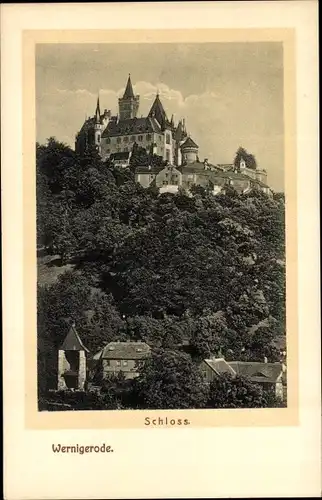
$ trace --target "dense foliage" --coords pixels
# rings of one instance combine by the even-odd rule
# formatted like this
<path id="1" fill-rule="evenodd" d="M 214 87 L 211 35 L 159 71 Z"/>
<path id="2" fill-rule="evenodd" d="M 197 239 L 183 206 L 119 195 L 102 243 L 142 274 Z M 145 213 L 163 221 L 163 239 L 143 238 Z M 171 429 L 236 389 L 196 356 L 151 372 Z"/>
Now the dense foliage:
<path id="1" fill-rule="evenodd" d="M 62 341 L 71 322 L 75 321 L 85 344 L 93 354 L 111 340 L 142 339 L 157 348 L 166 349 L 169 369 L 165 377 L 171 378 L 171 369 L 178 385 L 178 391 L 159 390 L 157 399 L 155 387 L 163 382 L 158 379 L 159 365 L 166 366 L 161 353 L 143 369 L 140 385 L 135 389 L 151 408 L 167 401 L 168 407 L 198 407 L 205 404 L 204 395 L 197 393 L 198 377 L 191 365 L 206 356 L 219 353 L 230 359 L 261 361 L 265 355 L 269 361 L 279 361 L 279 354 L 274 343 L 277 336 L 285 334 L 284 196 L 279 194 L 270 197 L 257 190 L 242 196 L 231 190 L 224 195 L 213 196 L 200 187 L 190 193 L 160 194 L 156 188 L 145 189 L 135 182 L 133 168 L 143 154 L 141 150 L 133 153 L 130 169 L 120 169 L 102 160 L 94 149 L 81 156 L 51 137 L 46 145 L 37 145 L 37 245 L 47 253 L 60 256 L 60 264 L 73 263 L 73 270 L 62 274 L 53 285 L 40 284 L 38 288 L 38 348 L 39 390 L 50 387 L 55 379 L 53 354 Z M 186 381 L 186 401 L 179 401 L 180 385 L 186 376 L 180 375 L 180 371 L 191 374 Z M 188 345 L 188 355 L 179 350 Z"/>

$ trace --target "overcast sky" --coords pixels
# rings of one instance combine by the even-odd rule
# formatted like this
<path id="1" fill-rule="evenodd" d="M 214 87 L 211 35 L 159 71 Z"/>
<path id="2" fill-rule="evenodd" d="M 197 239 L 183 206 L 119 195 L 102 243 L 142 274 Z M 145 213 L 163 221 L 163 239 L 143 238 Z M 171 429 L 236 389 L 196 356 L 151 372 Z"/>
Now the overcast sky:
<path id="1" fill-rule="evenodd" d="M 212 163 L 232 163 L 237 147 L 242 146 L 255 155 L 259 166 L 268 171 L 268 183 L 276 190 L 284 190 L 283 97 L 283 53 L 282 44 L 274 42 L 262 43 L 244 43 L 156 44 L 52 44 L 38 45 L 36 53 L 37 133 L 37 141 L 43 144 L 50 135 L 74 147 L 75 134 L 80 128 L 85 118 L 94 114 L 98 91 L 100 95 L 101 109 L 108 108 L 115 115 L 118 111 L 117 99 L 121 96 L 130 72 L 135 93 L 140 94 L 139 116 L 146 115 L 158 90 L 169 119 L 173 113 L 176 121 L 185 116 L 188 131 L 199 146 L 199 159 L 209 158 Z"/>

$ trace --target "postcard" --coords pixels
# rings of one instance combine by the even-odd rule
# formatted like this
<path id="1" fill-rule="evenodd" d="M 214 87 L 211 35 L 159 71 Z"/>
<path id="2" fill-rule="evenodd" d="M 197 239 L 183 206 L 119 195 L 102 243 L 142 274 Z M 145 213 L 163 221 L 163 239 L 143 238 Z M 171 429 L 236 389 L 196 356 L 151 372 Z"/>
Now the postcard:
<path id="1" fill-rule="evenodd" d="M 69 4 L 56 9 L 54 5 L 5 6 L 3 58 L 4 217 L 5 349 L 5 406 L 7 437 L 7 498 L 133 498 L 283 496 L 320 493 L 319 400 L 319 286 L 316 270 L 318 263 L 317 57 L 316 2 L 183 3 L 161 4 Z M 145 471 L 146 480 L 133 486 L 138 471 Z M 234 485 L 227 479 L 233 470 L 237 477 Z M 21 470 L 21 485 L 13 478 Z M 205 480 L 212 469 L 215 481 Z"/>

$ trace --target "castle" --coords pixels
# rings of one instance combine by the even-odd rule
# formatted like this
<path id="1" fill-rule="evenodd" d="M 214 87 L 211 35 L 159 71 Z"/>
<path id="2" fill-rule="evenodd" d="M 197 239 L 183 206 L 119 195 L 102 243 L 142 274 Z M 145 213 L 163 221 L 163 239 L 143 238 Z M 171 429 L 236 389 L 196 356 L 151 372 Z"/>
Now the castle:
<path id="1" fill-rule="evenodd" d="M 97 148 L 103 160 L 109 159 L 120 166 L 125 167 L 129 165 L 134 144 L 144 148 L 149 155 L 156 155 L 164 161 L 157 165 L 143 165 L 136 168 L 135 175 L 136 181 L 145 187 L 154 185 L 160 188 L 160 192 L 176 192 L 180 187 L 189 190 L 194 184 L 210 189 L 215 194 L 225 191 L 228 185 L 240 192 L 245 193 L 253 189 L 258 189 L 271 195 L 271 190 L 267 184 L 267 173 L 256 166 L 251 168 L 246 163 L 246 159 L 241 158 L 238 165 L 228 164 L 212 164 L 206 159 L 200 163 L 199 156 L 199 148 L 195 141 L 188 135 L 184 118 L 175 125 L 173 115 L 169 121 L 158 93 L 146 117 L 138 117 L 140 97 L 134 93 L 130 75 L 129 74 L 124 94 L 118 101 L 119 112 L 117 116 L 112 116 L 111 111 L 106 109 L 102 113 L 100 107 L 100 101 L 98 97 L 94 116 L 87 119 L 76 137 L 75 150 L 82 154 L 90 144 Z"/>

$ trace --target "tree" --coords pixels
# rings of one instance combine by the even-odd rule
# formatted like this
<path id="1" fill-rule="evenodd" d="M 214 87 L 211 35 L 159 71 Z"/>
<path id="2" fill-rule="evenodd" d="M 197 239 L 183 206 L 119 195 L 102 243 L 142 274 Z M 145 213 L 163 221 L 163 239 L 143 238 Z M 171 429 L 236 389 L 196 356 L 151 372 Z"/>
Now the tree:
<path id="1" fill-rule="evenodd" d="M 263 390 L 260 385 L 252 383 L 248 379 L 241 376 L 232 377 L 230 374 L 223 374 L 211 382 L 209 390 L 209 395 L 207 403 L 207 408 L 255 408 L 279 406 L 281 404 L 272 395 Z"/>
<path id="2" fill-rule="evenodd" d="M 193 364 L 190 357 L 186 354 L 174 351 L 160 350 L 153 353 L 151 359 L 147 360 L 141 371 L 137 384 L 138 397 L 139 403 L 143 408 L 158 409 L 202 408 L 206 402 L 207 396 L 207 391 L 197 366 Z"/>
<path id="3" fill-rule="evenodd" d="M 245 162 L 247 168 L 255 170 L 257 166 L 256 160 L 254 155 L 247 152 L 243 147 L 239 147 L 239 148 L 236 153 L 234 161 L 234 167 L 239 168 L 242 158 Z"/>

